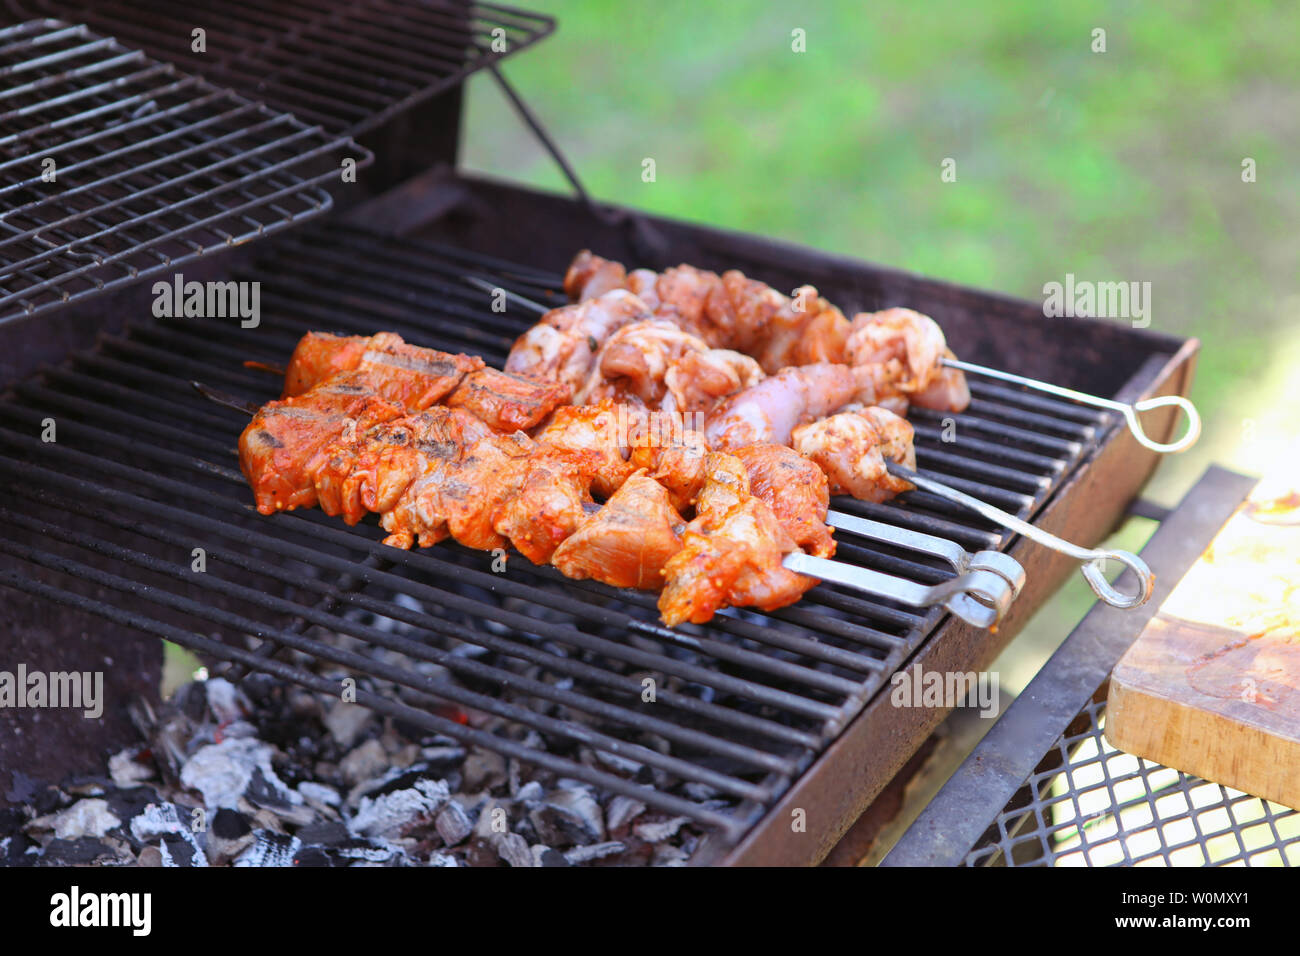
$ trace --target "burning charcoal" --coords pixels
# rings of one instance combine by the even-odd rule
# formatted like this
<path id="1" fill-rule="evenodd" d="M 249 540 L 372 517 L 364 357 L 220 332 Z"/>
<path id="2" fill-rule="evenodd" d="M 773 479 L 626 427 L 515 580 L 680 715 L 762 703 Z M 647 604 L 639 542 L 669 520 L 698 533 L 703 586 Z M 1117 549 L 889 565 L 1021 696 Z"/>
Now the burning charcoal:
<path id="1" fill-rule="evenodd" d="M 507 759 L 498 753 L 475 747 L 466 758 L 462 769 L 463 787 L 466 791 L 471 792 L 488 789 L 498 786 L 507 781 Z"/>
<path id="2" fill-rule="evenodd" d="M 213 863 L 225 863 L 237 857 L 254 842 L 253 829 L 247 817 L 237 811 L 227 808 L 221 808 L 212 816 L 207 843 L 208 852 Z"/>
<path id="3" fill-rule="evenodd" d="M 543 797 L 545 793 L 543 786 L 539 781 L 533 780 L 520 787 L 514 796 L 517 802 L 525 804 L 531 804 L 540 801 Z"/>
<path id="4" fill-rule="evenodd" d="M 36 792 L 32 800 L 33 809 L 36 815 L 43 816 L 50 814 L 69 805 L 71 801 L 68 795 L 58 787 L 48 786 Z"/>
<path id="5" fill-rule="evenodd" d="M 91 837 L 79 837 L 74 839 L 54 839 L 45 848 L 39 859 L 38 865 L 51 866 L 113 865 L 130 861 L 130 854 L 124 854 L 115 846 L 103 840 Z"/>
<path id="6" fill-rule="evenodd" d="M 206 867 L 208 863 L 206 857 L 195 844 L 179 836 L 165 836 L 159 843 L 159 849 L 164 867 Z"/>
<path id="7" fill-rule="evenodd" d="M 325 785 L 311 781 L 304 781 L 298 784 L 297 789 L 309 805 L 320 811 L 329 813 L 340 806 L 342 798 L 336 790 Z"/>
<path id="8" fill-rule="evenodd" d="M 160 867 L 163 865 L 162 852 L 158 847 L 152 846 L 146 846 L 140 852 L 137 858 L 137 865 L 144 867 Z"/>
<path id="9" fill-rule="evenodd" d="M 566 867 L 572 865 L 565 855 L 553 849 L 554 848 L 543 848 L 538 857 L 540 865 L 544 867 Z"/>
<path id="10" fill-rule="evenodd" d="M 499 857 L 494 848 L 485 840 L 476 840 L 469 844 L 466 854 L 466 863 L 472 867 L 494 867 L 499 865 Z"/>
<path id="11" fill-rule="evenodd" d="M 611 832 L 619 830 L 646 810 L 646 804 L 632 797 L 624 795 L 617 795 L 610 800 L 606 810 L 607 827 Z"/>
<path id="12" fill-rule="evenodd" d="M 689 854 L 680 847 L 667 843 L 661 843 L 655 847 L 651 865 L 658 866 L 685 866 L 689 858 Z"/>
<path id="13" fill-rule="evenodd" d="M 301 826 L 311 822 L 316 818 L 316 813 L 296 791 L 280 789 L 265 780 L 260 768 L 256 768 L 243 797 L 253 806 L 270 811 L 285 822 L 294 826 Z"/>
<path id="14" fill-rule="evenodd" d="M 205 682 L 208 709 L 219 726 L 227 727 L 242 719 L 253 712 L 252 704 L 242 690 L 223 678 L 212 678 Z"/>
<path id="15" fill-rule="evenodd" d="M 155 770 L 150 761 L 142 756 L 148 749 L 143 747 L 124 749 L 111 757 L 108 766 L 112 781 L 118 787 L 124 789 L 130 788 L 155 776 Z"/>
<path id="16" fill-rule="evenodd" d="M 22 833 L 0 840 L 0 865 L 7 867 L 18 867 L 33 866 L 38 862 L 41 851 L 40 845 Z"/>
<path id="17" fill-rule="evenodd" d="M 581 845 L 599 842 L 606 834 L 600 805 L 587 789 L 556 789 L 546 797 L 544 803 L 531 812 L 530 817 L 542 841 L 551 845 Z"/>
<path id="18" fill-rule="evenodd" d="M 538 865 L 526 840 L 518 834 L 512 832 L 504 834 L 496 834 L 495 848 L 501 860 L 512 867 L 532 867 Z"/>
<path id="19" fill-rule="evenodd" d="M 689 818 L 682 816 L 664 820 L 642 822 L 633 828 L 636 835 L 643 840 L 649 843 L 659 843 L 674 837 L 683 824 L 689 822 Z"/>
<path id="20" fill-rule="evenodd" d="M 716 788 L 704 783 L 696 781 L 691 781 L 683 784 L 682 789 L 686 796 L 695 801 L 705 801 L 718 796 L 719 792 Z"/>
<path id="21" fill-rule="evenodd" d="M 191 825 L 195 821 L 191 812 L 170 803 L 148 804 L 139 815 L 131 819 L 129 826 L 131 835 L 140 843 L 151 843 L 160 837 L 165 841 L 176 838 L 188 845 L 191 856 L 204 857 Z M 168 864 L 168 854 L 164 853 L 164 865 L 178 865 L 174 863 Z M 202 863 L 192 865 L 206 865 L 206 857 Z"/>
<path id="22" fill-rule="evenodd" d="M 26 825 L 28 818 L 25 808 L 21 807 L 0 808 L 0 838 L 11 836 L 17 833 Z"/>
<path id="23" fill-rule="evenodd" d="M 329 847 L 342 844 L 353 839 L 351 833 L 343 823 L 330 821 L 310 824 L 298 830 L 296 834 L 304 844 L 318 845 Z"/>
<path id="24" fill-rule="evenodd" d="M 455 857 L 441 852 L 434 852 L 429 859 L 427 865 L 431 867 L 459 867 L 459 863 Z"/>
<path id="25" fill-rule="evenodd" d="M 444 806 L 435 819 L 435 826 L 439 834 L 447 846 L 454 846 L 467 838 L 474 828 L 469 816 L 457 801 L 451 800 Z"/>
<path id="26" fill-rule="evenodd" d="M 435 746 L 426 746 L 421 749 L 421 756 L 423 760 L 435 776 L 445 776 L 448 771 L 459 768 L 466 756 L 466 751 L 463 747 L 451 745 L 437 745 Z"/>
<path id="27" fill-rule="evenodd" d="M 339 768 L 344 780 L 353 785 L 377 776 L 390 766 L 388 756 L 379 740 L 372 738 L 347 754 L 339 764 Z"/>
<path id="28" fill-rule="evenodd" d="M 266 800 L 272 793 L 282 804 L 300 805 L 303 797 L 287 788 L 271 767 L 272 747 L 253 738 L 224 739 L 221 743 L 204 746 L 183 766 L 180 779 L 184 786 L 200 792 L 209 811 L 224 806 L 235 807 L 258 775 L 261 781 L 256 792 Z"/>
<path id="29" fill-rule="evenodd" d="M 402 828 L 421 819 L 431 819 L 449 799 L 449 793 L 445 783 L 438 781 L 420 780 L 413 788 L 383 794 L 375 798 L 363 797 L 357 813 L 349 822 L 349 826 L 354 834 L 365 836 L 395 835 Z"/>
<path id="30" fill-rule="evenodd" d="M 72 840 L 82 837 L 102 838 L 110 831 L 119 827 L 122 821 L 112 813 L 107 802 L 99 798 L 82 799 L 69 808 L 58 813 L 53 819 L 53 828 L 56 839 Z"/>
<path id="31" fill-rule="evenodd" d="M 372 712 L 358 704 L 339 701 L 332 706 L 324 718 L 323 723 L 333 739 L 344 750 L 350 751 L 373 716 Z"/>
<path id="32" fill-rule="evenodd" d="M 301 841 L 296 837 L 256 829 L 252 844 L 234 860 L 233 867 L 286 867 L 294 865 L 294 859 L 301 846 Z"/>
<path id="33" fill-rule="evenodd" d="M 626 843 L 615 841 L 611 841 L 573 848 L 563 854 L 564 859 L 571 865 L 588 862 L 622 853 L 626 850 Z"/>

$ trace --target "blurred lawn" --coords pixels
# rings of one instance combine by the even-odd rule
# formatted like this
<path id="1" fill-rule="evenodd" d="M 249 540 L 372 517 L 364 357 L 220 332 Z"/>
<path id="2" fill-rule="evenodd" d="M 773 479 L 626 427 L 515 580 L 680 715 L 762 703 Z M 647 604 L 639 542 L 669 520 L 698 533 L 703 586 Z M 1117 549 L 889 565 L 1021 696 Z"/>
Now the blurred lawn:
<path id="1" fill-rule="evenodd" d="M 1101 4 L 1069 10 L 1022 0 L 991 5 L 935 2 L 768 4 L 617 4 L 592 0 L 538 0 L 527 5 L 558 17 L 558 33 L 504 67 L 598 197 L 662 214 L 760 233 L 1039 301 L 1043 284 L 1073 273 L 1080 279 L 1150 281 L 1153 329 L 1204 341 L 1193 397 L 1206 417 L 1206 435 L 1195 450 L 1165 463 L 1147 494 L 1173 504 L 1211 460 L 1256 473 L 1281 460 L 1297 432 L 1291 413 L 1300 403 L 1300 57 L 1300 4 Z M 489 77 L 471 81 L 463 154 L 465 166 L 563 192 L 564 179 L 519 124 Z M 1018 645 L 1050 648 L 1086 608 L 1091 593 L 1078 581 L 1041 615 Z M 1015 688 L 1036 664 L 1025 662 L 1002 674 L 1004 686 Z M 940 162 L 956 159 L 957 182 L 940 182 Z M 1242 158 L 1255 159 L 1258 182 L 1242 183 Z M 790 51 L 794 28 L 806 30 L 807 53 Z M 656 160 L 657 182 L 640 181 L 644 157 Z M 1106 29 L 1106 53 L 1091 52 L 1093 29 Z M 1127 530 L 1126 545 L 1140 544 L 1149 527 Z"/>

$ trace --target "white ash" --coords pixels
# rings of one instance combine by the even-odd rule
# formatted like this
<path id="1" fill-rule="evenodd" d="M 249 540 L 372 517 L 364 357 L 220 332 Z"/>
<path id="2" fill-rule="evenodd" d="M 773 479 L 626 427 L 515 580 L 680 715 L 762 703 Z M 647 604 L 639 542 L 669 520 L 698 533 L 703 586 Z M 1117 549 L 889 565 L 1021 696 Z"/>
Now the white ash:
<path id="1" fill-rule="evenodd" d="M 33 784 L 30 803 L 0 836 L 0 865 L 31 863 L 178 866 L 524 866 L 685 865 L 699 846 L 704 832 L 688 820 L 653 809 L 635 795 L 615 794 L 501 754 L 398 722 L 259 674 L 235 687 L 219 679 L 184 686 L 157 709 L 140 703 L 142 743 L 113 755 L 107 776 L 87 773 L 54 788 Z M 670 792 L 722 812 L 735 812 L 740 802 L 703 784 L 670 782 L 662 772 L 622 755 L 581 744 L 571 755 L 582 765 L 639 784 L 671 785 Z M 528 747 L 549 748 L 553 740 L 489 714 L 460 709 L 469 726 Z M 517 672 L 553 683 L 570 680 L 518 661 Z M 642 733 L 632 743 L 671 753 L 668 740 Z M 480 646 L 461 642 L 451 652 L 469 658 L 497 653 Z M 505 699 L 533 707 L 535 700 L 505 690 Z M 546 712 L 574 721 L 586 718 L 558 707 Z M 558 656 L 574 656 L 570 649 L 538 640 Z"/>
<path id="2" fill-rule="evenodd" d="M 451 797 L 444 781 L 433 781 L 421 780 L 413 788 L 394 791 L 375 798 L 363 797 L 357 812 L 348 822 L 349 829 L 354 833 L 363 836 L 381 836 L 392 835 L 418 818 L 432 818 Z"/>
<path id="3" fill-rule="evenodd" d="M 200 792 L 207 807 L 212 810 L 222 807 L 236 807 L 257 773 L 285 803 L 301 804 L 303 797 L 291 790 L 280 780 L 271 766 L 272 748 L 259 740 L 247 738 L 234 738 L 201 748 L 184 766 L 181 773 L 181 783 Z"/>

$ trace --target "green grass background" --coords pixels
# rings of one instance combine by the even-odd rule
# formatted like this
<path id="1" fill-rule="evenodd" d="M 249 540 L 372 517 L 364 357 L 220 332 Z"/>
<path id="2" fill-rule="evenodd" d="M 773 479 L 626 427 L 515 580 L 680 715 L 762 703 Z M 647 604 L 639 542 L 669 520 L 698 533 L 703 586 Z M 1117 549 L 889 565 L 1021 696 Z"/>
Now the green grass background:
<path id="1" fill-rule="evenodd" d="M 965 3 L 616 3 L 591 0 L 538 0 L 527 5 L 558 17 L 558 33 L 503 66 L 598 197 L 666 215 L 754 232 L 1040 301 L 1043 283 L 1065 279 L 1150 281 L 1152 328 L 1204 341 L 1193 397 L 1206 417 L 1206 433 L 1197 449 L 1166 461 L 1146 494 L 1172 505 L 1212 460 L 1255 474 L 1299 458 L 1293 412 L 1300 404 L 1300 53 L 1300 3 Z M 566 183 L 487 76 L 470 81 L 463 141 L 464 166 L 562 192 Z M 1001 665 L 1004 688 L 1019 687 L 1089 605 L 1091 593 L 1077 580 L 1040 614 Z M 1129 547 L 1141 546 L 1152 525 L 1135 521 L 1118 536 Z M 940 182 L 940 163 L 955 158 L 957 182 Z M 641 182 L 642 159 L 656 160 L 657 182 Z M 1241 181 L 1245 157 L 1255 159 L 1257 182 Z M 1092 52 L 1093 29 L 1106 30 L 1106 52 Z M 790 49 L 795 28 L 806 31 L 806 53 Z"/>

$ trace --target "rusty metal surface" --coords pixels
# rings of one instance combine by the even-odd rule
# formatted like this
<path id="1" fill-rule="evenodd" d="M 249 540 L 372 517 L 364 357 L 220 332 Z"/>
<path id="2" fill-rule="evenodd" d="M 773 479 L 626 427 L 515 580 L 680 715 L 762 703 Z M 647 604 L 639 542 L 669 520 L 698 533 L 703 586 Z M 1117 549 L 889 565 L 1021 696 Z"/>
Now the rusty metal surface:
<path id="1" fill-rule="evenodd" d="M 883 863 L 887 865 L 960 865 L 995 816 L 1004 808 L 1068 724 L 1088 702 L 1113 665 L 1151 617 L 1169 592 L 1255 481 L 1220 468 L 1210 468 L 1143 549 L 1143 555 L 1158 574 L 1155 597 L 1145 607 L 1124 613 L 1100 604 L 1094 607 L 911 827 Z"/>

